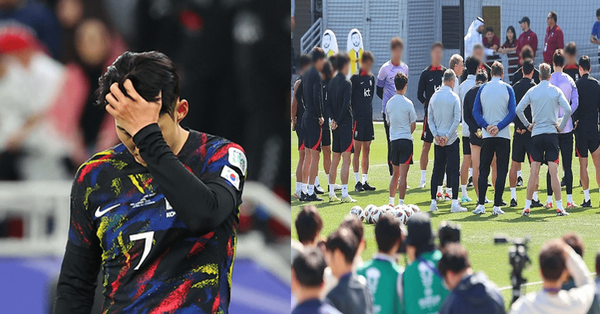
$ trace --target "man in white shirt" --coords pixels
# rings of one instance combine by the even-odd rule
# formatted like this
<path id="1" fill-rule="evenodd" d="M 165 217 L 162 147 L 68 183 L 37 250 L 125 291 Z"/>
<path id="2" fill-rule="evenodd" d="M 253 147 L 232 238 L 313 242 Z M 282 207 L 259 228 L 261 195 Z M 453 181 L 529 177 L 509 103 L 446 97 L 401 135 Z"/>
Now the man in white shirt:
<path id="1" fill-rule="evenodd" d="M 407 173 L 412 162 L 413 148 L 413 140 L 412 135 L 416 126 L 416 114 L 413 103 L 405 95 L 407 88 L 408 78 L 405 74 L 398 72 L 394 79 L 397 92 L 388 102 L 386 108 L 387 124 L 388 122 L 390 130 L 391 156 L 391 161 L 393 168 L 393 172 L 389 186 L 389 205 L 394 207 L 396 190 L 398 188 L 399 198 L 399 205 L 403 204 L 407 186 Z"/>
<path id="2" fill-rule="evenodd" d="M 472 57 L 468 57 L 464 63 L 468 74 L 466 80 L 460 83 L 458 94 L 461 102 L 462 114 L 462 130 L 463 152 L 463 160 L 461 168 L 461 189 L 462 193 L 461 202 L 470 202 L 472 201 L 467 192 L 467 184 L 469 184 L 469 179 L 472 175 L 470 142 L 469 140 L 470 134 L 468 125 L 464 121 L 464 99 L 466 94 L 472 87 L 476 85 L 476 75 L 478 71 L 480 63 L 478 60 Z"/>
<path id="3" fill-rule="evenodd" d="M 593 301 L 596 290 L 596 288 L 593 280 L 587 276 L 588 270 L 583 260 L 571 247 L 561 240 L 552 240 L 545 244 L 539 254 L 540 270 L 543 281 L 541 291 L 531 292 L 517 300 L 511 307 L 511 314 L 527 313 L 528 314 L 552 314 L 556 313 L 583 314 L 588 312 Z M 569 290 L 561 290 L 561 287 L 569 275 L 573 277 L 576 287 Z"/>

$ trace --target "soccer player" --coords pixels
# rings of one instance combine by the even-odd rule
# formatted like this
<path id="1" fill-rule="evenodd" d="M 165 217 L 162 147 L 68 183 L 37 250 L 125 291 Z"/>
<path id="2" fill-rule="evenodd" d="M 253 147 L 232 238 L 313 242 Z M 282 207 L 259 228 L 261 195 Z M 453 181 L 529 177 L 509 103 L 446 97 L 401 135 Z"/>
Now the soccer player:
<path id="1" fill-rule="evenodd" d="M 534 60 L 533 50 L 529 46 L 525 46 L 521 51 L 520 58 L 520 63 L 522 64 L 524 60 L 525 60 L 529 59 Z M 514 86 L 517 82 L 523 78 L 522 67 L 520 67 L 513 75 L 511 84 Z M 532 75 L 532 79 L 533 79 L 535 84 L 539 84 L 540 81 L 539 76 L 539 72 L 535 67 Z"/>
<path id="2" fill-rule="evenodd" d="M 571 115 L 571 109 L 568 102 L 560 89 L 549 82 L 551 71 L 550 65 L 543 63 L 539 67 L 541 81 L 538 85 L 530 89 L 519 103 L 516 110 L 518 116 L 528 130 L 532 133 L 530 157 L 532 161 L 530 175 L 527 188 L 527 193 L 525 205 L 522 215 L 529 216 L 532 196 L 536 181 L 539 176 L 540 166 L 542 162 L 547 161 L 552 181 L 552 186 L 557 205 L 557 216 L 564 216 L 568 214 L 562 205 L 560 189 L 560 185 L 557 172 L 558 166 L 559 151 L 558 142 L 558 133 L 564 129 Z M 527 106 L 531 106 L 533 124 L 524 116 L 524 111 Z M 559 106 L 564 110 L 564 116 L 559 126 L 558 122 Z"/>
<path id="3" fill-rule="evenodd" d="M 436 185 L 441 182 L 446 166 L 450 175 L 448 179 L 452 187 L 452 199 L 451 212 L 463 212 L 467 209 L 459 205 L 458 198 L 459 172 L 458 168 L 460 163 L 459 144 L 457 129 L 460 122 L 461 112 L 460 99 L 452 90 L 456 77 L 452 70 L 445 70 L 443 77 L 443 86 L 431 98 L 428 110 L 429 124 L 432 136 L 435 138 L 434 155 L 434 167 L 431 182 L 431 203 L 430 210 L 433 212 L 438 210 L 436 202 Z"/>
<path id="4" fill-rule="evenodd" d="M 352 84 L 346 77 L 349 70 L 349 57 L 344 54 L 339 54 L 336 58 L 338 73 L 328 84 L 329 88 L 328 96 L 331 109 L 331 115 L 332 123 L 331 128 L 333 132 L 332 151 L 333 151 L 332 160 L 329 176 L 329 202 L 340 200 L 335 193 L 333 185 L 336 179 L 338 164 L 342 158 L 342 164 L 340 173 L 342 184 L 342 202 L 357 202 L 348 195 L 348 181 L 350 162 L 353 146 L 352 113 L 351 97 L 352 93 Z"/>
<path id="5" fill-rule="evenodd" d="M 303 125 L 305 153 L 305 159 L 303 171 L 304 179 L 303 184 L 307 185 L 306 197 L 301 201 L 323 201 L 318 197 L 314 187 L 314 183 L 318 172 L 318 165 L 320 156 L 322 132 L 322 124 L 324 123 L 323 112 L 322 83 L 320 72 L 322 70 L 325 59 L 325 54 L 321 47 L 315 47 L 312 51 L 312 59 L 313 65 L 307 71 L 303 77 L 303 86 L 305 109 L 303 117 Z"/>
<path id="6" fill-rule="evenodd" d="M 556 50 L 564 48 L 564 37 L 562 29 L 557 25 L 557 13 L 554 11 L 550 11 L 547 17 L 547 26 L 544 42 L 543 58 L 544 62 L 548 64 L 552 64 L 553 60 L 553 55 Z"/>
<path id="7" fill-rule="evenodd" d="M 572 170 L 573 146 L 573 123 L 571 118 L 568 119 L 566 126 L 558 135 L 559 148 L 562 158 L 562 163 L 564 174 L 564 178 L 567 195 L 567 200 L 566 209 L 573 209 L 577 207 L 572 198 L 573 173 Z M 554 73 L 552 73 L 549 83 L 561 89 L 567 101 L 570 101 L 572 114 L 576 112 L 579 102 L 578 91 L 574 81 L 570 76 L 563 72 L 563 68 L 565 63 L 565 58 L 562 49 L 557 49 L 554 53 L 553 57 Z M 552 208 L 552 194 L 550 173 L 547 173 L 547 191 L 548 197 L 545 208 Z M 559 108 L 559 118 L 563 118 L 563 112 Z"/>
<path id="8" fill-rule="evenodd" d="M 471 151 L 471 158 L 473 169 L 473 184 L 477 197 L 479 194 L 478 182 L 479 176 L 480 155 L 482 143 L 482 134 L 481 129 L 473 116 L 473 107 L 475 99 L 482 84 L 487 83 L 487 75 L 483 72 L 479 72 L 476 76 L 476 85 L 470 88 L 465 95 L 463 105 L 464 120 L 469 129 L 470 135 L 469 139 Z M 486 198 L 486 203 L 488 202 Z"/>
<path id="9" fill-rule="evenodd" d="M 323 158 L 322 164 L 326 175 L 327 182 L 329 182 L 329 172 L 331 164 L 331 132 L 329 122 L 331 115 L 331 110 L 329 102 L 328 89 L 328 84 L 335 74 L 335 70 L 331 62 L 331 58 L 324 63 L 321 72 L 323 88 L 322 98 L 323 96 L 323 110 L 324 122 L 322 126 L 322 130 L 321 147 Z M 316 193 L 321 194 L 322 189 L 315 186 Z M 318 174 L 316 177 L 315 184 L 318 184 Z M 340 185 L 339 189 L 341 189 Z"/>
<path id="10" fill-rule="evenodd" d="M 401 305 L 400 301 L 402 281 L 402 268 L 399 266 L 395 257 L 402 242 L 402 233 L 400 221 L 399 221 L 389 214 L 384 214 L 379 219 L 375 227 L 375 236 L 378 248 L 378 252 L 374 255 L 372 260 L 366 262 L 364 266 L 357 270 L 357 274 L 366 278 L 368 287 L 372 295 L 374 308 L 375 313 L 401 313 Z"/>
<path id="11" fill-rule="evenodd" d="M 439 89 L 442 85 L 442 78 L 446 69 L 445 67 L 441 65 L 441 61 L 443 54 L 443 44 L 440 42 L 436 42 L 431 47 L 430 53 L 431 59 L 431 64 L 422 71 L 418 84 L 417 98 L 424 105 L 424 115 L 423 130 L 421 136 L 423 143 L 420 159 L 421 178 L 419 188 L 424 188 L 426 183 L 426 171 L 429 158 L 429 151 L 434 138 L 429 126 L 428 115 L 428 107 L 430 99 L 437 89 Z M 436 187 L 442 184 L 442 179 L 438 182 L 436 181 Z M 449 86 L 451 90 L 454 86 Z"/>
<path id="12" fill-rule="evenodd" d="M 478 43 L 473 46 L 473 52 L 472 57 L 479 61 L 480 65 L 478 71 L 485 71 L 488 78 L 492 77 L 491 76 L 491 68 L 485 62 L 485 52 L 486 48 L 480 43 Z M 463 72 L 462 76 L 461 77 L 461 81 L 465 81 L 467 76 L 467 72 Z"/>
<path id="13" fill-rule="evenodd" d="M 461 202 L 470 202 L 472 201 L 467 192 L 467 186 L 472 179 L 471 156 L 471 151 L 469 138 L 470 136 L 469 128 L 464 119 L 465 112 L 464 105 L 464 99 L 466 94 L 476 83 L 476 74 L 479 68 L 479 61 L 472 57 L 468 57 L 465 63 L 466 67 L 466 71 L 468 74 L 467 79 L 460 84 L 458 94 L 461 101 L 462 109 L 462 122 L 463 120 L 462 128 L 463 160 L 461 168 L 461 191 L 462 193 Z"/>
<path id="14" fill-rule="evenodd" d="M 584 195 L 584 201 L 580 207 L 591 207 L 591 202 L 589 192 L 589 177 L 587 169 L 588 163 L 588 151 L 590 152 L 595 168 L 597 185 L 600 186 L 600 148 L 600 136 L 598 133 L 598 111 L 600 107 L 600 83 L 590 75 L 591 61 L 589 57 L 584 55 L 579 60 L 579 67 L 580 79 L 575 83 L 579 92 L 579 106 L 576 114 L 573 120 L 576 121 L 575 135 L 576 143 L 576 151 L 580 164 L 580 177 Z"/>
<path id="15" fill-rule="evenodd" d="M 512 161 L 509 173 L 509 183 L 511 195 L 510 207 L 514 207 L 518 206 L 516 191 L 516 186 L 523 186 L 523 179 L 521 173 L 521 165 L 525 160 L 525 156 L 530 156 L 531 137 L 531 133 L 525 126 L 517 116 L 514 120 L 514 128 L 512 148 Z M 523 61 L 522 70 L 523 78 L 516 83 L 513 87 L 516 102 L 519 103 L 525 94 L 536 85 L 532 78 L 534 66 L 532 59 L 527 59 Z M 535 187 L 532 202 L 532 207 L 539 207 L 543 206 L 539 201 L 537 194 L 537 189 Z M 531 108 L 527 107 L 524 111 L 524 114 L 529 121 L 532 119 Z"/>
<path id="16" fill-rule="evenodd" d="M 302 54 L 299 58 L 300 76 L 294 84 L 294 96 L 292 100 L 292 130 L 296 132 L 298 140 L 298 150 L 299 158 L 296 170 L 296 186 L 294 196 L 298 199 L 303 198 L 302 194 L 304 193 L 303 189 L 303 168 L 305 152 L 303 139 L 302 124 L 302 117 L 305 111 L 304 106 L 302 84 L 302 77 L 311 64 L 311 58 L 306 54 Z"/>
<path id="17" fill-rule="evenodd" d="M 377 88 L 376 93 L 382 100 L 382 106 L 383 120 L 386 121 L 385 111 L 388 100 L 396 94 L 396 92 L 394 80 L 396 73 L 400 72 L 405 74 L 407 77 L 409 74 L 409 70 L 407 65 L 401 61 L 403 50 L 403 41 L 398 37 L 393 37 L 390 43 L 391 59 L 382 65 L 379 71 L 377 79 Z M 384 128 L 386 133 L 387 151 L 387 158 L 386 162 L 388 165 L 390 177 L 393 173 L 393 170 L 391 162 L 391 147 L 389 139 L 389 127 L 387 123 L 384 123 Z"/>
<path id="18" fill-rule="evenodd" d="M 460 96 L 460 86 L 462 81 L 459 79 L 462 75 L 465 69 L 464 60 L 459 54 L 455 54 L 451 56 L 449 63 L 449 68 L 453 70 L 456 74 L 457 78 L 453 87 L 453 91 L 458 95 L 461 100 L 461 109 L 462 107 L 462 99 Z M 462 132 L 463 136 L 463 162 L 460 170 L 461 178 L 460 177 L 461 184 L 461 188 L 464 184 L 465 189 L 462 189 L 462 197 L 468 199 L 468 196 L 466 192 L 466 188 L 468 181 L 471 161 L 470 160 L 470 149 L 465 151 L 465 144 L 464 140 L 465 136 L 464 133 L 465 131 L 464 128 Z M 451 191 L 451 188 L 447 185 L 447 191 L 448 195 Z M 466 144 L 469 148 L 468 140 Z"/>
<path id="19" fill-rule="evenodd" d="M 373 109 L 372 104 L 376 82 L 375 78 L 371 72 L 371 68 L 374 61 L 374 55 L 369 51 L 365 51 L 362 56 L 359 72 L 351 76 L 350 80 L 352 84 L 352 96 L 351 100 L 352 108 L 352 113 L 354 120 L 353 134 L 354 140 L 354 153 L 352 161 L 355 179 L 355 192 L 370 191 L 374 191 L 375 187 L 370 186 L 367 181 L 369 165 L 369 157 L 371 141 L 374 139 L 373 116 Z M 362 182 L 359 174 L 359 166 L 362 166 Z M 362 160 L 360 159 L 362 151 Z"/>
<path id="20" fill-rule="evenodd" d="M 570 42 L 564 47 L 565 65 L 563 69 L 563 72 L 569 75 L 575 82 L 580 78 L 579 72 L 579 67 L 577 61 L 577 48 L 575 42 Z"/>
<path id="21" fill-rule="evenodd" d="M 479 181 L 479 202 L 473 214 L 485 214 L 485 195 L 487 188 L 487 179 L 492 161 L 495 154 L 497 171 L 495 187 L 494 205 L 492 215 L 505 214 L 501 207 L 503 205 L 502 196 L 508 171 L 510 144 L 510 123 L 514 120 L 516 104 L 514 92 L 511 86 L 501 81 L 504 73 L 504 68 L 500 62 L 496 61 L 492 64 L 492 79 L 487 83 L 481 86 L 475 99 L 473 109 L 473 116 L 482 129 L 483 139 L 481 149 Z"/>
<path id="22" fill-rule="evenodd" d="M 57 288 L 54 313 L 91 313 L 97 276 L 101 266 L 104 276 L 104 293 L 103 313 L 148 312 L 228 312 L 231 279 L 240 204 L 247 164 L 243 149 L 238 145 L 220 137 L 185 129 L 179 124 L 189 111 L 189 103 L 179 96 L 179 78 L 172 60 L 158 52 L 133 53 L 125 51 L 99 79 L 98 101 L 116 119 L 116 131 L 121 144 L 95 155 L 80 167 L 75 178 L 71 194 L 71 222 L 68 241 Z"/>
<path id="23" fill-rule="evenodd" d="M 398 188 L 399 198 L 399 204 L 404 204 L 407 184 L 407 173 L 412 162 L 413 148 L 413 141 L 412 134 L 416 127 L 416 114 L 412 101 L 404 96 L 407 89 L 408 77 L 400 72 L 396 74 L 395 81 L 397 94 L 390 99 L 386 108 L 387 123 L 389 123 L 390 131 L 390 140 L 392 144 L 392 156 L 393 174 L 390 181 L 389 188 L 389 205 L 394 207 L 396 190 Z"/>

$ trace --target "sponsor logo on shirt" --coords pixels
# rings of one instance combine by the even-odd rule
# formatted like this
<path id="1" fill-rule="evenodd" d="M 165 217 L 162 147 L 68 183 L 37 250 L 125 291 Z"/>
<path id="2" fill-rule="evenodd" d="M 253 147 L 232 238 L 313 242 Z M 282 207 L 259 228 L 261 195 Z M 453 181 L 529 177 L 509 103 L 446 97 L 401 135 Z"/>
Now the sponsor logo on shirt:
<path id="1" fill-rule="evenodd" d="M 247 163 L 245 155 L 240 149 L 234 147 L 230 147 L 228 151 L 228 160 L 229 164 L 241 170 L 242 174 L 246 175 L 247 167 Z"/>
<path id="2" fill-rule="evenodd" d="M 155 193 L 151 193 L 151 194 L 144 195 L 138 202 L 134 203 L 130 203 L 131 208 L 134 209 L 139 207 L 151 205 L 155 203 L 155 201 L 151 199 L 154 195 L 155 197 Z"/>
<path id="3" fill-rule="evenodd" d="M 229 166 L 225 165 L 222 170 L 221 175 L 221 177 L 225 179 L 227 181 L 238 190 L 240 190 L 240 180 L 239 175 L 236 171 L 229 167 Z"/>
<path id="4" fill-rule="evenodd" d="M 371 97 L 371 92 L 370 88 L 366 88 L 365 90 L 364 88 L 364 97 L 366 98 Z"/>

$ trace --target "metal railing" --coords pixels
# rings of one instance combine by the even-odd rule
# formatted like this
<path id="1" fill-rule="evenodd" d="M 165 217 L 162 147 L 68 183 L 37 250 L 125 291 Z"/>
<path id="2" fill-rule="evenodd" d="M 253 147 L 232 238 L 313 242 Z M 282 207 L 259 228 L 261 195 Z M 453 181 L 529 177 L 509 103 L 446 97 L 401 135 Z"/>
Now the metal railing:
<path id="1" fill-rule="evenodd" d="M 301 53 L 309 53 L 312 48 L 316 46 L 320 46 L 323 30 L 322 28 L 323 26 L 322 18 L 318 18 L 304 34 L 301 38 L 300 44 L 301 48 Z"/>

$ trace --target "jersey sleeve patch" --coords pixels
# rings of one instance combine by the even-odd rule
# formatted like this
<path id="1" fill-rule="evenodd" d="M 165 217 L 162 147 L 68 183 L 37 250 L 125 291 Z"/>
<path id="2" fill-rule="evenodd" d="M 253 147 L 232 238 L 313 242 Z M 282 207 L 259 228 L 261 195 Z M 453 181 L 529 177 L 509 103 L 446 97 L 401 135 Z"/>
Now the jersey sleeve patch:
<path id="1" fill-rule="evenodd" d="M 236 167 L 239 169 L 244 176 L 247 174 L 247 162 L 246 157 L 242 150 L 239 149 L 235 147 L 230 147 L 228 150 L 228 161 L 231 166 Z"/>
<path id="2" fill-rule="evenodd" d="M 229 167 L 229 166 L 225 165 L 222 169 L 221 174 L 220 176 L 228 182 L 239 191 L 240 189 L 240 184 L 241 180 L 240 176 L 236 171 Z"/>

